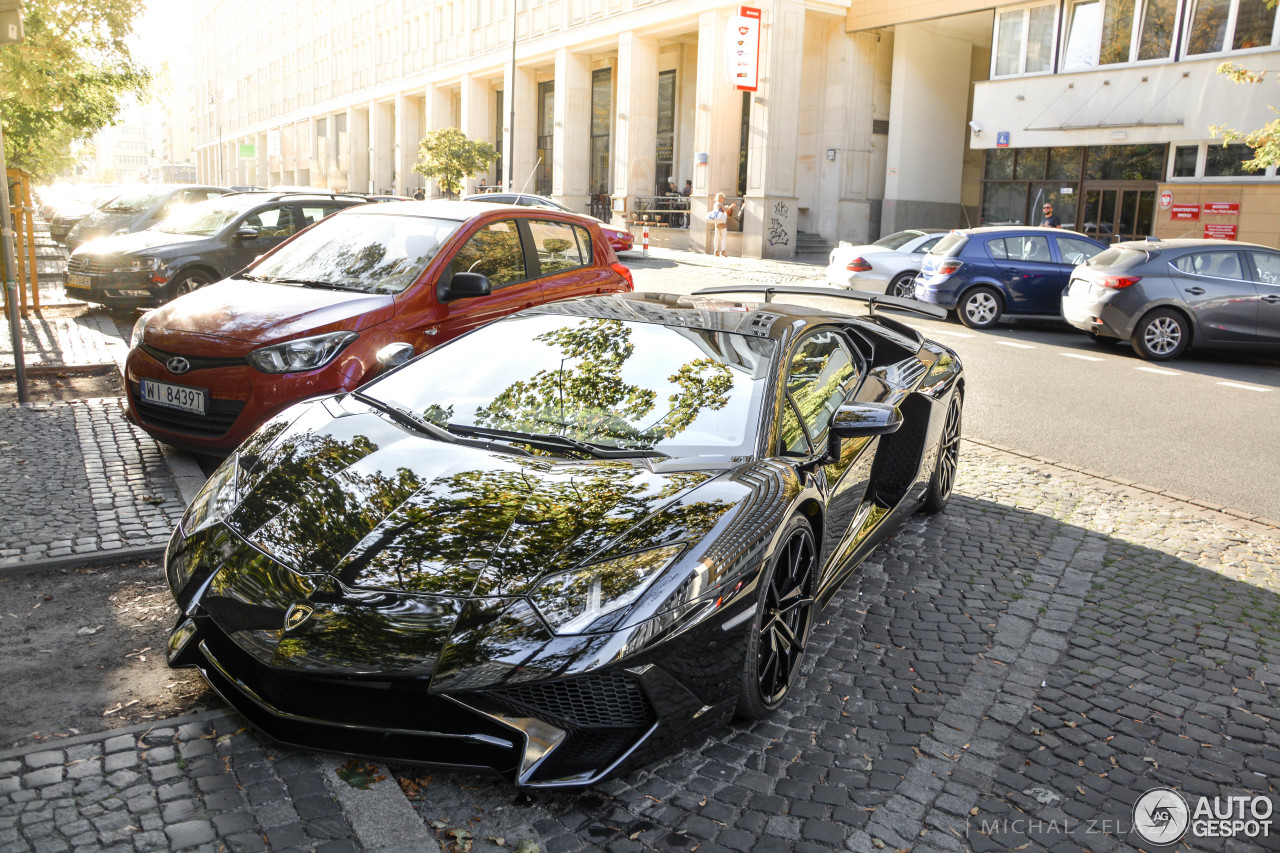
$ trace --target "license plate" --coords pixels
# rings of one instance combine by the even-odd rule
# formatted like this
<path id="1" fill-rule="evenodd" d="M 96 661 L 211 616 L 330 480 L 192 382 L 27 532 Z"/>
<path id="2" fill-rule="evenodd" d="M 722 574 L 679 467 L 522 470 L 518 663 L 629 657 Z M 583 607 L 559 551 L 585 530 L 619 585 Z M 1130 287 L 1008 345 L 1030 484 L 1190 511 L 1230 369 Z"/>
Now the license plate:
<path id="1" fill-rule="evenodd" d="M 189 387 L 145 379 L 141 379 L 140 386 L 142 400 L 153 404 L 195 413 L 202 415 L 206 413 L 208 393 L 206 389 Z"/>
<path id="2" fill-rule="evenodd" d="M 89 289 L 91 285 L 90 280 L 87 276 L 76 274 L 68 274 L 67 281 L 67 286 L 70 287 Z"/>

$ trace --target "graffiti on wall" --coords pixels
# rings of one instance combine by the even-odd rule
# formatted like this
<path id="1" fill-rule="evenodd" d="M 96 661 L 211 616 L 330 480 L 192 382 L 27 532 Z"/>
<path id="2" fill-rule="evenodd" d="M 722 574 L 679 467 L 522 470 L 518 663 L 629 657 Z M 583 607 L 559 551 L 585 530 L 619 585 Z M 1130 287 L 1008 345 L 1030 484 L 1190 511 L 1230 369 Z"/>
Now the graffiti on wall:
<path id="1" fill-rule="evenodd" d="M 776 202 L 773 209 L 773 215 L 770 220 L 768 239 L 769 246 L 790 245 L 790 235 L 787 223 L 789 216 L 789 206 L 783 202 Z"/>

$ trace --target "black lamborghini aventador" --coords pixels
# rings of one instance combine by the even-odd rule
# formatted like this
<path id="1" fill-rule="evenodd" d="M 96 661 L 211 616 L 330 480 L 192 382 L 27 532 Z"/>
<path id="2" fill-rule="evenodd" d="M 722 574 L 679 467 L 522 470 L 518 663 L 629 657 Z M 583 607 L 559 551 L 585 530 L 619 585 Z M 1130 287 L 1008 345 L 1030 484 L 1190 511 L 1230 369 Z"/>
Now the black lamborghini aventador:
<path id="1" fill-rule="evenodd" d="M 171 666 L 196 666 L 223 697 L 266 734 L 284 742 L 389 760 L 497 771 L 521 786 L 583 785 L 642 765 L 732 717 L 762 718 L 787 701 L 820 609 L 874 547 L 912 512 L 942 510 L 956 480 L 964 379 L 956 354 L 883 313 L 888 306 L 930 314 L 931 306 L 871 295 L 871 315 L 857 317 L 765 301 L 735 302 L 717 288 L 690 296 L 650 293 L 584 298 L 529 309 L 434 348 L 355 391 L 299 405 L 269 422 L 222 465 L 187 511 L 165 555 L 168 581 L 183 615 L 168 639 Z M 769 288 L 770 295 L 807 292 L 804 288 Z"/>

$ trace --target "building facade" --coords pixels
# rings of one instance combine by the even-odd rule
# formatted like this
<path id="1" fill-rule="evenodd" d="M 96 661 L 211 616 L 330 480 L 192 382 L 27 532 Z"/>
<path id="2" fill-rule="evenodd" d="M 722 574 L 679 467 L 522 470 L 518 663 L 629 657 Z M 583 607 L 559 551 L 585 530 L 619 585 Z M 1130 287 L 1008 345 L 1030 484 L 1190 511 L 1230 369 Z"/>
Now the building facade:
<path id="1" fill-rule="evenodd" d="M 1275 175 L 1241 176 L 1237 151 L 1213 146 L 1209 124 L 1251 128 L 1269 119 L 1262 87 L 1237 87 L 1212 71 L 1224 57 L 1258 69 L 1276 66 L 1274 14 L 1262 0 L 1214 0 L 1221 41 L 1191 42 L 1211 25 L 1192 0 L 1129 0 L 1125 9 L 1102 0 L 1006 5 L 970 0 L 830 2 L 775 0 L 753 4 L 759 11 L 758 85 L 745 92 L 731 78 L 741 6 L 706 0 L 316 0 L 303 16 L 293 3 L 221 0 L 206 7 L 197 28 L 190 90 L 196 111 L 195 154 L 200 180 L 239 185 L 301 185 L 365 192 L 438 192 L 412 169 L 426 131 L 451 125 L 498 148 L 498 163 L 466 188 L 497 186 L 547 194 L 576 210 L 601 212 L 618 223 L 636 222 L 662 202 L 667 180 L 693 186 L 688 229 L 671 238 L 703 251 L 710 242 L 704 215 L 717 191 L 742 199 L 741 231 L 731 234 L 731 253 L 762 257 L 790 257 L 800 241 L 868 240 L 904 227 L 947 227 L 1028 220 L 1038 199 L 1053 197 L 1065 224 L 1115 237 L 1185 224 L 1161 215 L 1191 199 L 1237 201 L 1239 238 L 1280 241 L 1280 209 L 1254 222 L 1277 194 Z M 1176 204 L 1160 207 L 1170 185 Z"/>

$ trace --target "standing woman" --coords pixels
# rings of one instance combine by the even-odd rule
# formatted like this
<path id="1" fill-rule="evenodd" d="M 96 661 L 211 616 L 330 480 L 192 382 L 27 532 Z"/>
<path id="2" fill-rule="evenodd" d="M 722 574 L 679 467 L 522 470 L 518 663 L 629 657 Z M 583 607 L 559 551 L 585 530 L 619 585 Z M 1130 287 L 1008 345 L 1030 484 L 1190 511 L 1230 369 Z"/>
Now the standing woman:
<path id="1" fill-rule="evenodd" d="M 716 195 L 712 209 L 708 214 L 707 218 L 712 224 L 714 229 L 713 238 L 713 255 L 720 257 L 727 257 L 726 247 L 727 243 L 727 230 L 728 218 L 733 212 L 734 204 L 725 205 L 725 194 L 721 192 Z"/>

